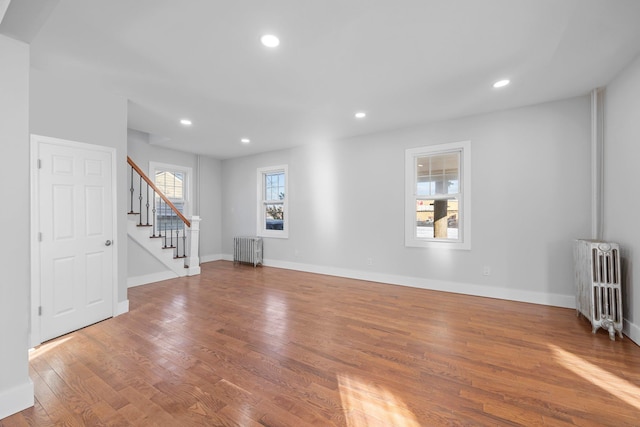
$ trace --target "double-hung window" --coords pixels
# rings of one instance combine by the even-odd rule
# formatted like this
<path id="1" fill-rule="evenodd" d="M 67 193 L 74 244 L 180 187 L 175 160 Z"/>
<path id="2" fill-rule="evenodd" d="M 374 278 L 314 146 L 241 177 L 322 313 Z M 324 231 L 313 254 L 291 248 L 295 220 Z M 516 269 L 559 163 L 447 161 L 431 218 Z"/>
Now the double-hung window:
<path id="1" fill-rule="evenodd" d="M 410 149 L 406 151 L 405 162 L 406 177 L 405 182 L 406 191 L 405 202 L 405 245 L 415 247 L 443 247 L 455 249 L 470 249 L 470 142 L 466 141 Z"/>
<path id="2" fill-rule="evenodd" d="M 150 171 L 156 186 L 184 216 L 190 215 L 190 190 L 189 181 L 191 174 L 190 168 L 153 162 L 150 162 Z M 177 215 L 160 197 L 156 195 L 154 203 L 155 205 L 154 210 L 158 231 L 163 234 L 171 230 L 182 229 L 183 225 L 182 220 Z"/>
<path id="3" fill-rule="evenodd" d="M 259 168 L 257 172 L 258 193 L 257 232 L 259 236 L 267 237 L 288 238 L 288 218 L 289 218 L 287 197 L 288 193 L 288 189 L 287 165 Z"/>

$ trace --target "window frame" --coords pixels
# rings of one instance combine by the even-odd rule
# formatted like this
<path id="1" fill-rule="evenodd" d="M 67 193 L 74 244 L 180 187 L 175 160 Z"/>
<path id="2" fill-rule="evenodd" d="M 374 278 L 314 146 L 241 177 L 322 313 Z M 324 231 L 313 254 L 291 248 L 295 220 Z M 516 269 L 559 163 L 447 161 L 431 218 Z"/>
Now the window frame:
<path id="1" fill-rule="evenodd" d="M 471 250 L 471 154 L 470 141 L 460 141 L 412 148 L 405 151 L 405 247 L 439 248 Z M 460 152 L 460 171 L 458 199 L 458 240 L 417 237 L 416 212 L 417 201 L 425 199 L 438 199 L 438 195 L 422 196 L 417 195 L 417 158 L 422 157 L 446 154 L 453 152 Z"/>
<path id="2" fill-rule="evenodd" d="M 277 165 L 279 166 L 262 167 L 257 169 L 257 236 L 264 237 L 281 238 L 285 239 L 289 237 L 289 224 L 288 191 L 289 178 L 288 171 L 288 165 Z M 266 176 L 275 173 L 284 173 L 284 198 L 276 200 L 266 200 Z M 273 204 L 282 204 L 283 208 L 283 226 L 282 230 L 266 229 L 266 217 L 265 206 Z"/>
<path id="3" fill-rule="evenodd" d="M 156 173 L 161 172 L 182 173 L 184 177 L 183 184 L 183 199 L 181 200 L 167 196 L 171 202 L 175 204 L 173 201 L 182 202 L 183 206 L 182 213 L 186 218 L 190 218 L 192 211 L 192 187 L 191 182 L 192 176 L 192 168 L 184 166 L 150 161 L 149 164 L 149 177 L 156 185 Z M 154 215 L 154 220 L 157 225 L 159 220 L 157 218 L 158 212 L 156 211 Z M 154 198 L 154 204 L 158 202 L 154 196 Z"/>

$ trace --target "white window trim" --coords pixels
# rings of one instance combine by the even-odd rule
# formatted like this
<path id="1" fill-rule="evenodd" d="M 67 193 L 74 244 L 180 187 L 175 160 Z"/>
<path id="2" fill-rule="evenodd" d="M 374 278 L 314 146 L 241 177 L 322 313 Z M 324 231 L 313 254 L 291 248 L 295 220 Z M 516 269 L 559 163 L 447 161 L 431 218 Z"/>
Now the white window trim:
<path id="1" fill-rule="evenodd" d="M 166 170 L 184 173 L 185 178 L 184 187 L 185 185 L 184 196 L 184 210 L 183 215 L 188 219 L 192 214 L 192 187 L 191 182 L 192 176 L 192 168 L 184 166 L 163 163 L 151 161 L 149 163 L 149 177 L 155 184 L 155 179 L 156 171 L 164 171 Z"/>
<path id="2" fill-rule="evenodd" d="M 281 238 L 286 239 L 289 233 L 289 216 L 288 201 L 289 197 L 288 186 L 289 180 L 288 169 L 288 165 L 278 165 L 280 166 L 263 167 L 257 169 L 257 235 L 263 237 Z M 265 224 L 266 223 L 264 207 L 266 203 L 264 199 L 265 189 L 265 175 L 276 172 L 284 172 L 285 178 L 285 196 L 283 202 L 284 217 L 282 230 L 274 230 L 266 229 Z"/>
<path id="3" fill-rule="evenodd" d="M 410 247 L 437 248 L 471 250 L 471 154 L 470 141 L 462 141 L 414 148 L 406 150 L 405 155 L 405 246 Z M 459 240 L 451 241 L 440 239 L 417 238 L 416 233 L 416 162 L 416 158 L 422 156 L 448 152 L 461 150 L 460 191 L 462 195 L 459 201 L 459 212 L 458 221 L 462 226 L 459 232 Z"/>

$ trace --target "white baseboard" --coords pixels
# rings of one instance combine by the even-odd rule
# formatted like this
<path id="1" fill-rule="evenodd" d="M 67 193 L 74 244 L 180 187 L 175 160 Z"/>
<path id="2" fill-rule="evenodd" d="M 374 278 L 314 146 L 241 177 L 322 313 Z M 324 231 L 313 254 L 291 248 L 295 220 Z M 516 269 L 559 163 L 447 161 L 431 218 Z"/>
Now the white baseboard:
<path id="1" fill-rule="evenodd" d="M 167 270 L 166 271 L 144 275 L 131 277 L 127 278 L 127 286 L 128 288 L 147 284 L 161 281 L 176 278 L 178 277 L 173 271 Z"/>
<path id="2" fill-rule="evenodd" d="M 387 274 L 356 270 L 283 261 L 264 259 L 264 265 L 272 267 L 343 277 L 388 284 L 397 285 L 477 296 L 516 301 L 568 308 L 575 308 L 575 295 L 554 294 L 486 286 L 466 283 L 428 279 L 415 277 Z M 223 259 L 233 261 L 232 255 L 226 255 Z"/>
<path id="3" fill-rule="evenodd" d="M 640 345 L 640 326 L 634 324 L 624 319 L 623 326 L 623 333 L 629 337 L 632 341 L 639 345 Z"/>
<path id="4" fill-rule="evenodd" d="M 0 420 L 4 418 L 28 408 L 34 405 L 34 386 L 32 381 L 28 377 L 28 381 L 18 386 L 5 390 L 0 391 Z"/>
<path id="5" fill-rule="evenodd" d="M 209 255 L 205 255 L 200 257 L 200 262 L 202 263 L 216 261 L 225 259 L 225 255 L 221 254 L 211 254 Z"/>
<path id="6" fill-rule="evenodd" d="M 116 312 L 114 317 L 117 316 L 124 314 L 128 312 L 129 312 L 129 301 L 127 298 L 127 300 L 119 302 L 116 308 Z"/>

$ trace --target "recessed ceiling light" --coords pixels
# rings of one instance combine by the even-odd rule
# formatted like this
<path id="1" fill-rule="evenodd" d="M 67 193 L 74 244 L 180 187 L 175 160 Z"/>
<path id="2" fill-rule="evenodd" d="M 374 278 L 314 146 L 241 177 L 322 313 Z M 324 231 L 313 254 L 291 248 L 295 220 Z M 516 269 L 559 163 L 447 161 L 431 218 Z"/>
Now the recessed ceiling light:
<path id="1" fill-rule="evenodd" d="M 187 119 L 181 119 L 180 122 L 183 125 L 188 126 L 192 125 L 192 124 L 191 120 Z"/>
<path id="2" fill-rule="evenodd" d="M 267 35 L 263 35 L 260 40 L 261 40 L 261 42 L 264 46 L 272 48 L 277 47 L 280 43 L 280 41 L 278 37 L 274 35 L 268 34 Z"/>
<path id="3" fill-rule="evenodd" d="M 493 86 L 495 88 L 500 88 L 506 86 L 510 84 L 510 80 L 506 79 L 502 79 L 504 80 L 500 80 L 494 83 Z"/>
<path id="4" fill-rule="evenodd" d="M 242 138 L 241 141 L 243 144 L 247 144 L 250 143 L 250 139 L 246 138 Z"/>
<path id="5" fill-rule="evenodd" d="M 366 113 L 364 112 L 357 112 L 356 114 L 355 112 L 355 117 L 359 119 L 366 117 Z"/>

